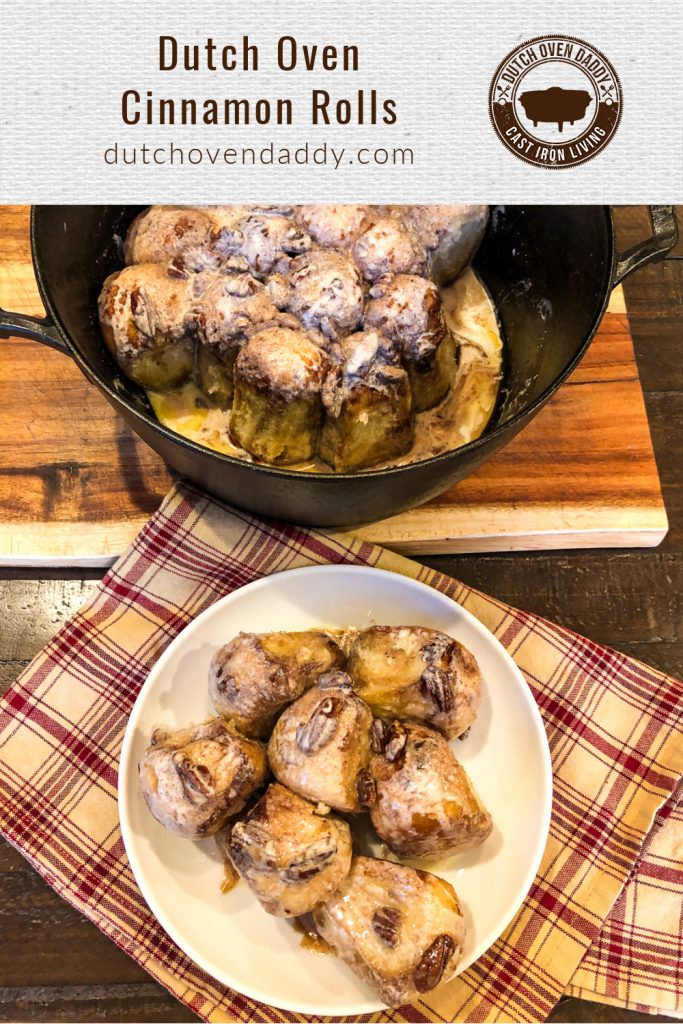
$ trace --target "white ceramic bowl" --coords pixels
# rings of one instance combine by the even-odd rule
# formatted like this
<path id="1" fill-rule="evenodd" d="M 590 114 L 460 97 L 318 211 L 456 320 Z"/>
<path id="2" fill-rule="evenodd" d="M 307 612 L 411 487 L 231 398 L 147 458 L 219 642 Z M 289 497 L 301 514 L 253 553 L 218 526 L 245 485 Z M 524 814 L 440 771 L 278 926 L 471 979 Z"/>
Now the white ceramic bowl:
<path id="1" fill-rule="evenodd" d="M 224 869 L 212 839 L 194 843 L 167 832 L 148 812 L 138 786 L 137 765 L 155 726 L 179 727 L 204 720 L 212 713 L 205 682 L 212 653 L 241 631 L 297 630 L 323 625 L 331 627 L 412 624 L 436 627 L 462 642 L 476 655 L 486 683 L 480 712 L 466 740 L 453 742 L 455 751 L 493 817 L 494 831 L 482 847 L 428 866 L 453 884 L 466 913 L 467 935 L 461 971 L 471 964 L 496 940 L 518 910 L 539 867 L 549 828 L 553 776 L 543 722 L 524 678 L 502 646 L 478 620 L 452 600 L 425 585 L 396 574 L 364 567 L 324 566 L 289 571 L 263 578 L 238 590 L 207 609 L 171 643 L 149 675 L 134 705 L 124 738 L 119 776 L 119 806 L 122 834 L 133 873 L 151 910 L 176 944 L 208 974 L 245 995 L 286 1010 L 317 1015 L 361 1014 L 383 1008 L 376 995 L 337 958 L 301 948 L 301 937 L 289 922 L 266 915 L 243 881 L 229 893 L 220 892 Z"/>

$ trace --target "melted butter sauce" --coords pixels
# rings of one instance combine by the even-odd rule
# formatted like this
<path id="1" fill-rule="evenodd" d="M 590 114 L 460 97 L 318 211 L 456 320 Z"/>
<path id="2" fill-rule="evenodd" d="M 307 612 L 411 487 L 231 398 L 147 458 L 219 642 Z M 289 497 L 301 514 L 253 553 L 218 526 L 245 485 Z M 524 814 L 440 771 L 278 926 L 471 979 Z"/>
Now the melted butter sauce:
<path id="1" fill-rule="evenodd" d="M 221 893 L 226 894 L 233 890 L 240 880 L 237 872 L 232 865 L 232 864 L 225 860 L 223 877 L 220 884 L 220 889 Z"/>
<path id="2" fill-rule="evenodd" d="M 310 952 L 335 956 L 336 952 L 330 944 L 317 933 L 311 915 L 308 914 L 301 917 L 292 919 L 291 922 L 292 926 L 297 933 L 301 934 L 300 947 Z"/>
<path id="3" fill-rule="evenodd" d="M 477 274 L 469 267 L 454 283 L 441 291 L 446 324 L 458 343 L 458 368 L 452 389 L 440 405 L 417 416 L 414 445 L 404 456 L 370 467 L 376 469 L 409 464 L 459 447 L 479 437 L 485 429 L 493 412 L 501 385 L 503 358 L 503 344 L 493 302 Z M 201 392 L 193 383 L 176 390 L 165 392 L 148 392 L 150 403 L 160 422 L 188 439 L 228 455 L 253 462 L 249 453 L 231 443 L 228 433 L 229 410 L 209 409 Z M 289 470 L 330 472 L 328 464 L 317 461 L 287 466 Z"/>

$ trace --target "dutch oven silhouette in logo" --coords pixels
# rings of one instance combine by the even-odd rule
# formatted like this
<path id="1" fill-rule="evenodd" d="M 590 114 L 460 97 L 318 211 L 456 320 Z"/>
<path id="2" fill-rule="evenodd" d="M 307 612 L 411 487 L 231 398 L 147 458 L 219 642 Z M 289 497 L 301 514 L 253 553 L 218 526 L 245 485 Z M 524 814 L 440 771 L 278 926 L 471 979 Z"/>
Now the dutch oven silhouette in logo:
<path id="1" fill-rule="evenodd" d="M 622 98 L 619 80 L 609 60 L 598 50 L 582 40 L 563 36 L 546 36 L 529 40 L 511 51 L 499 66 L 493 79 L 489 96 L 490 116 L 498 136 L 508 149 L 525 162 L 552 169 L 575 166 L 595 157 L 609 142 L 617 129 L 621 115 Z"/>
<path id="2" fill-rule="evenodd" d="M 518 97 L 527 117 L 533 121 L 534 128 L 538 126 L 539 122 L 549 123 L 556 122 L 560 134 L 566 121 L 572 126 L 584 117 L 592 98 L 586 90 L 569 90 L 558 87 L 553 87 L 543 90 L 530 90 L 523 93 Z"/>

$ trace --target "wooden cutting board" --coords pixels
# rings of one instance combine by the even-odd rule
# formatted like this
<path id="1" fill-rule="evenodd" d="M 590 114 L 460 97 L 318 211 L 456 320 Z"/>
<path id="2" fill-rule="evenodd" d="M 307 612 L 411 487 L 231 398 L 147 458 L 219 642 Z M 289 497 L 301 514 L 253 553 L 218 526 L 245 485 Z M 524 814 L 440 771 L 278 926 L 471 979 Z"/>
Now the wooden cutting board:
<path id="1" fill-rule="evenodd" d="M 422 507 L 354 532 L 400 551 L 411 554 L 658 545 L 667 532 L 667 523 L 623 297 L 617 290 L 594 343 L 576 372 L 533 422 L 503 450 L 475 474 Z M 160 502 L 172 479 L 166 467 L 126 426 L 68 358 L 37 343 L 14 338 L 0 341 L 0 564 L 104 566 L 120 554 Z M 31 266 L 27 207 L 0 207 L 0 306 L 38 315 L 42 310 Z"/>

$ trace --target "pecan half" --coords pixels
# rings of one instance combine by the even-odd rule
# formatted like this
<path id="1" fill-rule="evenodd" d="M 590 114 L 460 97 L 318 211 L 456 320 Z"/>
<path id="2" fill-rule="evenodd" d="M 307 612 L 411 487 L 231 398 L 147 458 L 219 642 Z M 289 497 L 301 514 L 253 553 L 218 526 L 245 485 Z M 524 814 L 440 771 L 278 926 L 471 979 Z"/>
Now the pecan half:
<path id="1" fill-rule="evenodd" d="M 358 774 L 356 782 L 356 790 L 359 804 L 363 807 L 370 807 L 376 802 L 377 796 L 377 791 L 376 784 L 369 771 L 362 769 Z"/>
<path id="2" fill-rule="evenodd" d="M 386 729 L 385 724 L 381 719 L 374 719 L 371 732 L 371 740 L 373 752 L 380 754 L 382 753 L 384 746 Z"/>
<path id="3" fill-rule="evenodd" d="M 326 696 L 317 706 L 307 723 L 298 727 L 296 731 L 296 741 L 299 748 L 304 754 L 314 753 L 323 748 L 332 738 L 338 727 L 338 716 L 341 709 L 341 699 L 331 696 Z"/>
<path id="4" fill-rule="evenodd" d="M 298 861 L 292 863 L 279 874 L 284 881 L 298 882 L 308 880 L 325 868 L 337 851 L 337 843 L 332 835 L 328 834 L 308 848 L 305 857 Z"/>
<path id="5" fill-rule="evenodd" d="M 372 920 L 373 929 L 382 942 L 389 947 L 393 949 L 397 945 L 401 920 L 401 913 L 398 909 L 386 906 L 381 906 L 374 914 Z"/>
<path id="6" fill-rule="evenodd" d="M 404 728 L 397 720 L 391 723 L 385 735 L 384 746 L 383 752 L 385 759 L 392 763 L 396 762 L 403 752 L 407 741 L 407 734 Z"/>
<path id="7" fill-rule="evenodd" d="M 189 278 L 189 272 L 184 260 L 180 257 L 176 257 L 167 265 L 167 273 L 169 277 L 180 279 L 185 279 Z"/>
<path id="8" fill-rule="evenodd" d="M 440 983 L 445 969 L 455 950 L 453 940 L 446 934 L 440 934 L 424 952 L 413 974 L 414 983 L 418 991 L 423 993 L 432 990 Z"/>
<path id="9" fill-rule="evenodd" d="M 237 865 L 246 869 L 253 865 L 262 870 L 277 870 L 275 847 L 268 826 L 257 821 L 249 820 L 245 822 L 236 822 L 231 831 L 229 841 L 229 848 L 231 856 Z"/>
<path id="10" fill-rule="evenodd" d="M 174 756 L 173 761 L 177 772 L 180 778 L 184 792 L 191 802 L 198 803 L 214 794 L 214 787 L 211 773 L 205 765 L 195 764 L 184 756 Z"/>
<path id="11" fill-rule="evenodd" d="M 223 285 L 224 292 L 228 295 L 239 298 L 246 298 L 256 293 L 262 286 L 252 277 L 248 274 L 244 273 L 239 273 L 233 276 L 226 276 Z"/>
<path id="12" fill-rule="evenodd" d="M 436 667 L 430 666 L 423 672 L 420 683 L 420 690 L 425 697 L 431 699 L 441 713 L 449 713 L 453 710 L 454 700 L 451 683 L 446 672 Z"/>
<path id="13" fill-rule="evenodd" d="M 423 654 L 426 666 L 421 678 L 420 688 L 423 695 L 433 701 L 440 712 L 445 713 L 452 712 L 454 705 L 454 698 L 451 679 L 454 669 L 453 663 L 459 649 L 457 644 L 450 638 L 445 635 L 439 635 L 429 644 L 424 647 Z"/>

